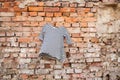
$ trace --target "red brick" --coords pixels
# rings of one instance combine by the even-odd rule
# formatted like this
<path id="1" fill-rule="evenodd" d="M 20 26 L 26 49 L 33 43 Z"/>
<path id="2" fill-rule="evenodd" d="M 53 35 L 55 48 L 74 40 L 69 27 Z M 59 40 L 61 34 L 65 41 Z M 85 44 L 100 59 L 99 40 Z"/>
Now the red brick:
<path id="1" fill-rule="evenodd" d="M 40 41 L 38 37 L 36 37 L 32 40 L 35 42 L 39 42 Z"/>
<path id="2" fill-rule="evenodd" d="M 30 17 L 30 16 L 26 19 L 29 21 L 43 21 L 44 19 L 45 18 L 38 16 L 34 17 Z"/>
<path id="3" fill-rule="evenodd" d="M 27 32 L 31 32 L 32 30 L 32 28 L 30 27 L 22 27 L 23 30 L 21 31 Z"/>
<path id="4" fill-rule="evenodd" d="M 18 1 L 13 2 L 16 4 L 14 5 L 18 5 L 22 2 Z"/>
<path id="5" fill-rule="evenodd" d="M 51 68 L 51 65 L 49 64 L 44 64 L 45 68 Z"/>
<path id="6" fill-rule="evenodd" d="M 16 11 L 15 16 L 21 16 L 23 14 L 21 12 L 17 12 Z"/>
<path id="7" fill-rule="evenodd" d="M 32 22 L 31 21 L 30 26 L 35 27 L 36 26 L 37 27 L 39 25 L 38 22 Z"/>
<path id="8" fill-rule="evenodd" d="M 43 75 L 39 75 L 38 78 L 38 80 L 43 80 L 45 76 Z"/>
<path id="9" fill-rule="evenodd" d="M 69 23 L 72 23 L 72 18 L 68 17 L 65 17 L 65 21 Z"/>
<path id="10" fill-rule="evenodd" d="M 80 21 L 79 20 L 79 18 L 73 17 L 65 17 L 65 21 L 69 23 L 72 23 Z"/>
<path id="11" fill-rule="evenodd" d="M 0 21 L 11 21 L 11 17 L 0 17 Z"/>
<path id="12" fill-rule="evenodd" d="M 0 12 L 8 12 L 10 10 L 7 8 L 0 8 Z"/>
<path id="13" fill-rule="evenodd" d="M 27 7 L 23 8 L 19 8 L 18 6 L 14 6 L 13 8 L 15 12 L 27 12 Z"/>
<path id="14" fill-rule="evenodd" d="M 77 17 L 79 15 L 76 13 L 70 13 L 70 16 L 73 17 Z"/>
<path id="15" fill-rule="evenodd" d="M 59 7 L 44 7 L 44 11 L 47 12 L 58 12 L 59 11 Z"/>
<path id="16" fill-rule="evenodd" d="M 62 13 L 58 12 L 56 13 L 54 13 L 54 15 L 55 17 L 62 16 Z"/>
<path id="17" fill-rule="evenodd" d="M 10 7 L 9 9 L 8 7 L 8 12 L 14 12 L 14 8 Z"/>
<path id="18" fill-rule="evenodd" d="M 67 27 L 71 27 L 71 24 L 69 23 L 64 23 L 64 26 Z"/>
<path id="19" fill-rule="evenodd" d="M 31 36 L 31 32 L 23 32 L 23 36 L 26 37 L 28 36 L 29 38 Z"/>
<path id="20" fill-rule="evenodd" d="M 64 21 L 64 17 L 55 17 L 54 16 L 53 21 L 62 22 Z"/>
<path id="21" fill-rule="evenodd" d="M 72 33 L 72 37 L 75 38 L 79 38 L 80 37 L 80 33 Z"/>
<path id="22" fill-rule="evenodd" d="M 87 27 L 88 26 L 87 22 L 81 22 L 80 25 L 82 27 Z"/>
<path id="23" fill-rule="evenodd" d="M 78 78 L 81 77 L 81 74 L 72 74 L 73 79 L 74 78 Z M 76 71 L 78 71 L 77 69 Z"/>
<path id="24" fill-rule="evenodd" d="M 16 2 L 9 2 L 8 5 L 9 7 L 7 8 L 14 8 L 12 7 L 16 6 Z"/>
<path id="25" fill-rule="evenodd" d="M 21 23 L 19 22 L 14 23 L 16 22 L 2 22 L 1 26 L 4 27 L 9 26 L 16 27 L 17 26 L 21 26 Z M 13 27 L 12 30 L 14 29 Z M 7 29 L 8 29 L 8 28 L 7 27 Z"/>
<path id="26" fill-rule="evenodd" d="M 90 12 L 90 8 L 78 8 L 77 11 L 80 12 Z"/>
<path id="27" fill-rule="evenodd" d="M 45 16 L 45 12 L 38 12 L 38 16 Z"/>
<path id="28" fill-rule="evenodd" d="M 63 63 L 64 67 L 71 67 L 71 63 L 64 63 L 64 65 Z"/>
<path id="29" fill-rule="evenodd" d="M 37 16 L 37 12 L 29 12 L 29 15 L 32 16 Z"/>
<path id="30" fill-rule="evenodd" d="M 45 21 L 49 22 L 53 20 L 52 19 L 51 17 L 45 17 Z"/>
<path id="31" fill-rule="evenodd" d="M 27 27 L 31 25 L 32 24 L 28 21 L 25 21 L 21 24 L 24 24 L 22 25 Z"/>
<path id="32" fill-rule="evenodd" d="M 70 12 L 75 12 L 76 10 L 76 8 L 70 8 Z"/>
<path id="33" fill-rule="evenodd" d="M 82 42 L 84 40 L 81 38 L 72 38 L 72 41 L 77 42 Z"/>
<path id="34" fill-rule="evenodd" d="M 53 17 L 53 13 L 46 13 L 46 16 L 49 17 Z"/>
<path id="35" fill-rule="evenodd" d="M 95 15 L 92 13 L 88 13 L 87 16 L 89 17 L 93 17 Z"/>
<path id="36" fill-rule="evenodd" d="M 92 66 L 98 66 L 98 67 L 102 66 L 101 62 L 95 62 L 90 65 Z"/>
<path id="37" fill-rule="evenodd" d="M 10 7 L 10 2 L 4 2 L 4 3 L 3 7 L 8 8 L 6 7 Z"/>
<path id="38" fill-rule="evenodd" d="M 82 11 L 77 13 L 79 14 L 78 15 L 82 17 L 87 15 L 86 14 L 86 13 Z"/>
<path id="39" fill-rule="evenodd" d="M 6 0 L 0 0 L 0 2 L 4 2 Z"/>
<path id="40" fill-rule="evenodd" d="M 99 41 L 99 39 L 95 37 L 93 37 L 92 39 L 91 37 L 91 42 L 96 43 L 100 42 Z"/>
<path id="41" fill-rule="evenodd" d="M 18 42 L 30 42 L 34 40 L 32 38 L 24 37 L 22 38 L 18 38 Z"/>
<path id="42" fill-rule="evenodd" d="M 43 7 L 30 7 L 29 6 L 28 11 L 43 11 Z"/>
<path id="43" fill-rule="evenodd" d="M 27 79 L 28 77 L 28 75 L 26 74 L 22 74 L 19 76 L 23 79 Z"/>
<path id="44" fill-rule="evenodd" d="M 65 12 L 64 11 L 63 16 L 69 17 L 70 15 L 70 13 L 68 11 L 67 13 Z"/>
<path id="45" fill-rule="evenodd" d="M 32 29 L 36 31 L 38 30 L 41 30 L 41 27 L 45 25 L 46 23 L 46 21 L 41 21 L 43 22 L 39 22 L 39 26 L 40 26 L 38 29 L 36 28 Z M 49 16 L 48 18 L 50 18 Z M 46 16 L 46 18 L 47 18 L 47 17 Z"/>
<path id="46" fill-rule="evenodd" d="M 84 43 L 89 41 L 91 40 L 87 37 L 89 37 L 87 33 L 85 36 L 85 38 L 83 38 Z"/>
<path id="47" fill-rule="evenodd" d="M 69 8 L 65 7 L 67 8 L 61 8 L 60 11 L 63 12 L 75 12 L 77 10 L 74 8 Z"/>
<path id="48" fill-rule="evenodd" d="M 22 16 L 29 16 L 29 12 L 22 12 Z"/>
<path id="49" fill-rule="evenodd" d="M 32 36 L 35 37 L 39 36 L 39 33 L 34 33 L 36 32 L 32 33 Z"/>
<path id="50" fill-rule="evenodd" d="M 16 0 L 0 0 L 0 2 L 14 2 Z"/>

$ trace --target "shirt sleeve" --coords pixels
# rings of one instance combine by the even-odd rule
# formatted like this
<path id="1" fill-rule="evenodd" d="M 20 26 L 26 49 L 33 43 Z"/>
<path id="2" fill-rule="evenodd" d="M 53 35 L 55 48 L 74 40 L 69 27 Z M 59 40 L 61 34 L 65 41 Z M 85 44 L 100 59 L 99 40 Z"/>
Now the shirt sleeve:
<path id="1" fill-rule="evenodd" d="M 46 30 L 46 26 L 48 25 L 44 25 L 40 33 L 39 38 L 39 39 L 43 41 L 44 39 L 45 32 Z"/>
<path id="2" fill-rule="evenodd" d="M 67 30 L 68 29 L 64 28 L 64 31 L 63 31 L 65 39 L 66 39 L 67 44 L 70 44 L 68 45 L 72 44 L 72 41 L 70 35 Z"/>

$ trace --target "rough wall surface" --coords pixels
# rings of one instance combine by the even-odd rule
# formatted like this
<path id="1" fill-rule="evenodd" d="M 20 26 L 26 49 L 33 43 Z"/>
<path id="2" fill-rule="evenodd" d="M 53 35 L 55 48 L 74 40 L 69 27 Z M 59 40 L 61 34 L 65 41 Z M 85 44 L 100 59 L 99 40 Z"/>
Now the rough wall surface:
<path id="1" fill-rule="evenodd" d="M 52 1 L 36 2 L 32 2 L 28 3 L 17 0 L 0 0 L 0 80 L 120 80 L 120 13 L 120 4 L 104 5 L 96 0 L 90 2 L 86 2 L 82 0 L 80 3 L 63 1 L 56 2 Z M 57 20 L 59 24 L 60 22 L 64 22 L 64 25 L 68 30 L 74 43 L 72 47 L 68 47 L 65 43 L 65 49 L 67 57 L 66 62 L 62 64 L 59 62 L 54 60 L 50 60 L 44 59 L 40 60 L 38 56 L 39 51 L 41 44 L 38 38 L 43 25 L 47 22 L 52 22 Z"/>

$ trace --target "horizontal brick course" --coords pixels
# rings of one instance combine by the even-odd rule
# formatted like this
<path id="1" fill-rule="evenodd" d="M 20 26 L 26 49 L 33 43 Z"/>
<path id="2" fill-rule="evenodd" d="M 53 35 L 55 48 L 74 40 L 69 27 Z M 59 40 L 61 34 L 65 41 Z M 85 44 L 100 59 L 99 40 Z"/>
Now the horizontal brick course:
<path id="1" fill-rule="evenodd" d="M 29 6 L 28 11 L 43 11 L 43 7 L 30 7 Z"/>

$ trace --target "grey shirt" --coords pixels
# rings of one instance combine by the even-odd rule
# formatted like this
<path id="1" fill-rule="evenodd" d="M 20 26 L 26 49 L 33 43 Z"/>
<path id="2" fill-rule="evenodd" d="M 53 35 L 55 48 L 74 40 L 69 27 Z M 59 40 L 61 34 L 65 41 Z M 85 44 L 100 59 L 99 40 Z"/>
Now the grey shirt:
<path id="1" fill-rule="evenodd" d="M 64 49 L 64 37 L 66 40 L 67 44 L 72 44 L 69 33 L 68 32 L 66 29 L 67 28 L 61 27 L 55 27 L 53 26 L 49 23 L 48 23 L 44 25 L 40 34 L 39 39 L 43 41 L 40 52 L 40 54 L 45 53 L 52 57 L 53 57 L 61 61 L 62 62 L 65 60 L 66 56 Z"/>

